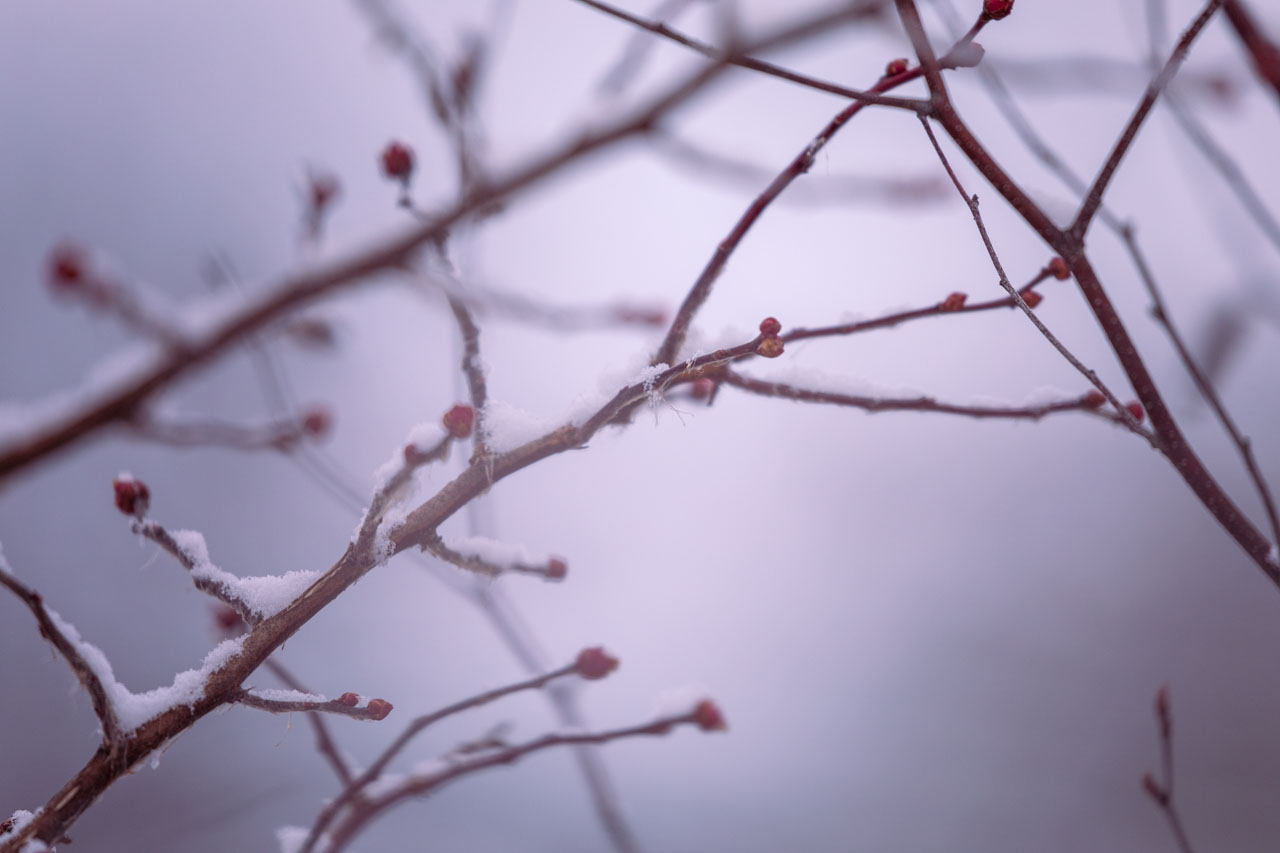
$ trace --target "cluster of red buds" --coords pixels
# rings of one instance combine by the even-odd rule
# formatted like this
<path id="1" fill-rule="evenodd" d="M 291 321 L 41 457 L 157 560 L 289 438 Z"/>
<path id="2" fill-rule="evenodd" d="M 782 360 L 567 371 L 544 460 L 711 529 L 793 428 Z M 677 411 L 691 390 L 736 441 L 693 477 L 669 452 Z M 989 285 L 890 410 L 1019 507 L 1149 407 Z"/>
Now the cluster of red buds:
<path id="1" fill-rule="evenodd" d="M 775 358 L 781 355 L 784 350 L 783 344 L 778 336 L 782 328 L 780 323 L 775 317 L 767 317 L 760 324 L 759 328 L 762 338 L 756 348 L 756 354 L 768 358 Z"/>

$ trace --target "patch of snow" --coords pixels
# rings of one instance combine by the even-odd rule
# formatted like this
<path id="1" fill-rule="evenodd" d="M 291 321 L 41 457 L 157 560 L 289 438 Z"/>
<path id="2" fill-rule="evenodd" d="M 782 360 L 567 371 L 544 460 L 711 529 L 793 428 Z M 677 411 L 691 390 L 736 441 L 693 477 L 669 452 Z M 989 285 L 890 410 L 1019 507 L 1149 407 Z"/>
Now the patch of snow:
<path id="1" fill-rule="evenodd" d="M 274 576 L 257 576 L 241 578 L 219 568 L 210 561 L 204 537 L 197 531 L 179 530 L 171 532 L 172 538 L 195 563 L 191 573 L 194 578 L 210 581 L 218 585 L 230 596 L 242 602 L 261 619 L 270 618 L 287 607 L 323 574 L 317 570 L 304 571 L 296 570 Z"/>

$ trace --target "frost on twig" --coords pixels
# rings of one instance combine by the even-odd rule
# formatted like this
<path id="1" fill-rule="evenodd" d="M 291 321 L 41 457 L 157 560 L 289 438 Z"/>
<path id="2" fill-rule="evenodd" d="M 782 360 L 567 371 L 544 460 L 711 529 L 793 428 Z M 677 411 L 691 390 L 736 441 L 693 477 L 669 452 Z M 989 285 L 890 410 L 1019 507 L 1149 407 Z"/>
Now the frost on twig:
<path id="1" fill-rule="evenodd" d="M 457 541 L 452 547 L 445 544 L 437 534 L 431 534 L 425 541 L 423 547 L 435 556 L 458 567 L 485 575 L 494 576 L 510 572 L 537 575 L 549 580 L 561 580 L 567 575 L 567 564 L 563 559 L 553 556 L 542 559 L 532 558 L 523 546 L 506 544 L 478 536 L 466 537 Z"/>
<path id="2" fill-rule="evenodd" d="M 453 440 L 468 435 L 474 422 L 474 414 L 470 407 L 458 405 L 446 412 L 440 424 L 427 422 L 419 424 L 412 429 L 400 453 L 382 466 L 375 474 L 376 486 L 374 495 L 352 540 L 357 554 L 364 560 L 380 563 L 388 554 L 390 545 L 382 528 L 391 508 L 406 496 L 410 489 L 414 472 L 426 464 L 444 459 Z"/>
<path id="3" fill-rule="evenodd" d="M 241 692 L 233 701 L 256 709 L 274 713 L 309 712 L 325 712 L 365 720 L 381 720 L 386 718 L 394 708 L 391 703 L 379 698 L 366 699 L 361 705 L 361 697 L 349 692 L 331 700 L 323 696 L 292 690 L 280 690 L 251 688 Z"/>

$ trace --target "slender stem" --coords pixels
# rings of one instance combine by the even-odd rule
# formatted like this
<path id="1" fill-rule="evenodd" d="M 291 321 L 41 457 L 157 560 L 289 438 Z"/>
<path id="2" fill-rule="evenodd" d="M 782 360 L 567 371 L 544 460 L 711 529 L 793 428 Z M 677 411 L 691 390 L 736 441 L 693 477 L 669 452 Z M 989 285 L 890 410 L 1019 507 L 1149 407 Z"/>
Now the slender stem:
<path id="1" fill-rule="evenodd" d="M 1076 241 L 1082 241 L 1102 201 L 1102 197 L 1160 94 L 1177 72 L 1186 57 L 1193 42 L 1220 6 L 1223 0 L 1209 0 L 1206 6 L 1178 41 L 1164 66 L 1151 82 L 1122 133 L 1093 183 L 1069 231 Z"/>

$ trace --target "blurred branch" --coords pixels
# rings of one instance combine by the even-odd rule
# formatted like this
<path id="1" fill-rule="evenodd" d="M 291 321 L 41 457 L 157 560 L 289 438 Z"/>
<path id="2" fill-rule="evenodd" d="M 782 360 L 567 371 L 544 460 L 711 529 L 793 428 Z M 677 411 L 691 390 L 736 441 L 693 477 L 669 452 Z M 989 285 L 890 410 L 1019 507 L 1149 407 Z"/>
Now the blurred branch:
<path id="1" fill-rule="evenodd" d="M 430 772 L 416 773 L 352 808 L 346 817 L 332 831 L 326 853 L 341 853 L 368 822 L 390 808 L 410 798 L 424 796 L 459 778 L 487 768 L 508 765 L 531 753 L 558 746 L 581 744 L 600 744 L 629 737 L 666 735 L 680 725 L 695 725 L 704 730 L 712 730 L 725 727 L 718 711 L 707 701 L 689 713 L 659 718 L 649 723 L 628 727 L 589 733 L 548 734 L 525 743 L 499 747 L 473 758 L 447 762 L 443 768 Z"/>
<path id="2" fill-rule="evenodd" d="M 1173 785 L 1174 781 L 1171 707 L 1168 686 L 1164 685 L 1158 690 L 1155 702 L 1155 708 L 1161 751 L 1161 778 L 1158 782 L 1151 773 L 1144 774 L 1142 784 L 1145 791 L 1160 808 L 1171 828 L 1181 853 L 1194 853 L 1174 800 Z"/>
<path id="3" fill-rule="evenodd" d="M 648 130 L 660 118 L 692 98 L 722 73 L 732 57 L 724 57 L 679 81 L 638 111 L 595 130 L 588 130 L 548 153 L 530 160 L 504 177 L 484 184 L 398 236 L 285 279 L 264 294 L 210 324 L 203 334 L 193 335 L 180 352 L 170 352 L 128 378 L 104 389 L 90 388 L 80 393 L 84 398 L 70 408 L 33 424 L 27 431 L 0 448 L 0 479 L 93 435 L 112 423 L 129 420 L 142 404 L 181 377 L 295 309 L 381 271 L 409 266 L 423 245 L 444 239 L 450 227 L 501 200 L 519 193 L 591 155 Z M 744 47 L 746 53 L 784 46 L 830 30 L 834 26 L 855 17 L 859 7 L 848 5 L 804 18 Z M 45 826 L 50 819 L 42 814 L 33 825 Z"/>
<path id="4" fill-rule="evenodd" d="M 1228 20 L 1252 61 L 1254 69 L 1259 78 L 1273 89 L 1278 99 L 1280 99 L 1280 47 L 1266 35 L 1243 0 L 1224 0 L 1223 7 Z"/>
<path id="5" fill-rule="evenodd" d="M 393 759 L 419 734 L 428 727 L 445 718 L 489 703 L 517 692 L 540 689 L 552 681 L 574 673 L 578 666 L 574 663 L 523 681 L 485 692 L 458 702 L 432 713 L 415 718 L 396 739 L 378 757 L 370 766 L 357 777 L 348 781 L 343 790 L 320 811 L 298 853 L 312 853 L 325 832 L 342 810 L 361 798 L 369 785 L 378 779 Z"/>
<path id="6" fill-rule="evenodd" d="M 738 55 L 728 60 L 730 64 L 859 102 L 915 111 L 922 107 L 918 100 L 884 95 L 882 89 L 856 90 L 794 72 L 771 63 L 744 55 Z M 726 50 L 697 40 L 678 31 L 663 23 L 639 17 L 600 0 L 577 0 L 581 3 L 638 28 L 670 40 L 718 62 L 725 56 Z M 884 0 L 868 0 L 854 4 L 853 19 L 877 16 L 885 6 Z"/>

